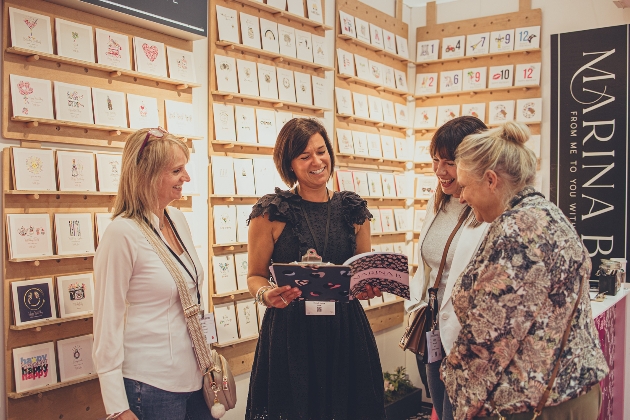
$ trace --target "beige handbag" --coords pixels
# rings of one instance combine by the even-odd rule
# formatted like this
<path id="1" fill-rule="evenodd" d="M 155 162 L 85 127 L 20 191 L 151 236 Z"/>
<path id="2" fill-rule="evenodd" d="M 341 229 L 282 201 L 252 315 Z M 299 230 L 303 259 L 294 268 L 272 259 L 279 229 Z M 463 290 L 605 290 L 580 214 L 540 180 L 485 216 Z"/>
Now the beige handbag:
<path id="1" fill-rule="evenodd" d="M 139 227 L 170 273 L 175 281 L 182 305 L 189 334 L 193 343 L 194 351 L 199 367 L 203 375 L 203 392 L 205 401 L 211 411 L 211 415 L 216 419 L 221 418 L 226 411 L 235 407 L 237 398 L 234 378 L 227 362 L 223 356 L 219 354 L 207 344 L 206 338 L 201 326 L 199 315 L 199 306 L 194 302 L 189 293 L 185 278 L 166 245 L 155 229 L 146 220 L 146 223 L 138 222 Z M 184 250 L 188 252 L 170 219 L 166 216 Z"/>

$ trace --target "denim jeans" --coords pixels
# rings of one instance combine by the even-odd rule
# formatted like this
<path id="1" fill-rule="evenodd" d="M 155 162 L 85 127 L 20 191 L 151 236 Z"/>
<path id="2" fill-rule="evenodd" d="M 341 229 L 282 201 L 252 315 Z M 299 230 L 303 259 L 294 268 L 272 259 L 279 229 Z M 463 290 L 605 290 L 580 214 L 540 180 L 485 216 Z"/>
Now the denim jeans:
<path id="1" fill-rule="evenodd" d="M 202 389 L 192 392 L 171 392 L 160 389 L 139 381 L 124 378 L 124 381 L 127 397 L 131 411 L 137 416 L 139 420 L 213 420 L 210 411 L 205 402 Z"/>
<path id="2" fill-rule="evenodd" d="M 445 390 L 445 386 L 440 377 L 440 368 L 442 360 L 436 362 L 425 364 L 429 388 L 431 393 L 431 397 L 433 405 L 440 420 L 453 420 L 453 414 L 452 405 Z"/>

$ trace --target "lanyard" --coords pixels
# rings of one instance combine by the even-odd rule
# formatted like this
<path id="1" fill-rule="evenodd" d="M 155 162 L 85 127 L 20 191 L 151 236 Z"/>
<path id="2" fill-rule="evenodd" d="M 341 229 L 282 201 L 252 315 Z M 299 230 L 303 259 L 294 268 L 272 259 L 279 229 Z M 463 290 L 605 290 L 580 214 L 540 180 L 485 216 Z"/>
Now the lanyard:
<path id="1" fill-rule="evenodd" d="M 145 220 L 150 227 L 157 236 L 165 244 L 167 248 L 173 256 L 179 263 L 184 269 L 195 283 L 197 295 L 198 303 L 200 306 L 201 304 L 199 286 L 198 273 L 194 261 L 191 256 L 178 233 L 176 228 L 167 212 L 164 211 L 165 216 L 168 221 L 180 244 L 188 256 L 193 266 L 195 273 L 195 277 L 193 275 L 180 258 L 171 248 L 164 240 L 152 224 L 145 218 Z"/>
<path id="2" fill-rule="evenodd" d="M 327 218 L 325 236 L 323 252 L 320 253 L 320 245 L 318 239 L 313 230 L 307 213 L 304 207 L 302 202 L 300 202 L 300 206 L 309 230 L 315 242 L 316 250 L 322 258 L 322 261 L 326 261 L 325 256 L 327 249 L 329 236 L 330 220 L 331 219 L 330 214 L 331 209 L 330 198 L 327 187 L 326 189 L 327 195 Z M 297 186 L 296 189 L 296 194 L 299 196 L 297 192 Z"/>

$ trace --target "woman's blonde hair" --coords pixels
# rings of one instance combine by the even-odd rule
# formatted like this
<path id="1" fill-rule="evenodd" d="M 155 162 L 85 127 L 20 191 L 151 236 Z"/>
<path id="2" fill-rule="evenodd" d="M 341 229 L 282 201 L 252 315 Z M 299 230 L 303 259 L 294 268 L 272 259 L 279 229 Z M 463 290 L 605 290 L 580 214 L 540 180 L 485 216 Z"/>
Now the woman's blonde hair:
<path id="1" fill-rule="evenodd" d="M 142 148 L 147 132 L 155 129 L 141 129 L 132 134 L 127 138 L 122 157 L 122 165 L 118 191 L 114 206 L 113 219 L 119 215 L 128 218 L 140 221 L 144 218 L 149 218 L 150 212 L 158 207 L 158 186 L 162 172 L 173 162 L 173 148 L 180 148 L 188 160 L 190 155 L 187 145 L 180 139 L 164 131 L 162 138 L 150 135 L 144 148 Z"/>
<path id="2" fill-rule="evenodd" d="M 526 186 L 533 184 L 537 165 L 537 160 L 533 151 L 526 147 L 525 142 L 530 138 L 530 130 L 526 125 L 514 122 L 507 122 L 500 126 L 484 132 L 467 136 L 457 148 L 455 161 L 459 168 L 471 174 L 473 178 L 482 179 L 487 170 L 492 170 L 504 181 L 506 186 L 503 191 L 505 203 L 506 205 L 515 194 Z"/>

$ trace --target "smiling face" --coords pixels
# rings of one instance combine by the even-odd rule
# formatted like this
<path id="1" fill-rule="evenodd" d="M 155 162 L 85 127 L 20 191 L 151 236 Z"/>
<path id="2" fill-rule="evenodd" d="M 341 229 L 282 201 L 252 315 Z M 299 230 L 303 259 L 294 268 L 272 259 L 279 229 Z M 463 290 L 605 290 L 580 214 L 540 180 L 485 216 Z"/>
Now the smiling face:
<path id="1" fill-rule="evenodd" d="M 459 166 L 457 170 L 458 181 L 461 188 L 460 197 L 460 203 L 467 203 L 473 210 L 475 216 L 478 221 L 490 223 L 505 211 L 505 205 L 502 199 L 502 195 L 499 187 L 500 179 L 494 171 L 490 170 L 486 171 L 481 180 L 478 179 L 468 171 L 464 170 Z"/>
<path id="2" fill-rule="evenodd" d="M 316 188 L 324 186 L 330 177 L 331 169 L 331 159 L 324 139 L 318 132 L 311 136 L 307 145 L 303 152 L 291 162 L 291 167 L 297 178 L 300 185 L 312 188 Z"/>
<path id="3" fill-rule="evenodd" d="M 460 197 L 457 170 L 457 166 L 453 160 L 440 158 L 439 154 L 436 154 L 433 158 L 433 170 L 438 178 L 440 186 L 444 194 L 451 195 L 456 198 Z"/>
<path id="4" fill-rule="evenodd" d="M 158 185 L 158 201 L 160 208 L 166 207 L 169 203 L 182 197 L 182 189 L 184 182 L 189 182 L 190 178 L 185 167 L 187 159 L 183 151 L 177 147 L 172 147 L 172 159 L 162 173 Z"/>

